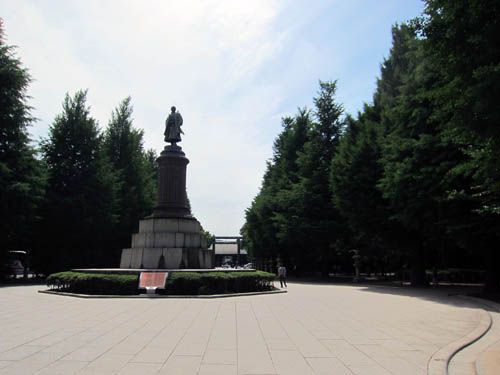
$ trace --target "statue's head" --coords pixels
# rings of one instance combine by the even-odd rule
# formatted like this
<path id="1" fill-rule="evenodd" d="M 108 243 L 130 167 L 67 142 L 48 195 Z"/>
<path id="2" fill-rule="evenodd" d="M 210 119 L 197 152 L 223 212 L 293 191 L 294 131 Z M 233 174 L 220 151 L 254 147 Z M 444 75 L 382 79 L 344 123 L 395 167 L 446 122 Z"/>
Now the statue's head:
<path id="1" fill-rule="evenodd" d="M 175 113 L 176 109 L 176 107 L 174 106 L 171 107 L 171 112 L 174 113 Z"/>

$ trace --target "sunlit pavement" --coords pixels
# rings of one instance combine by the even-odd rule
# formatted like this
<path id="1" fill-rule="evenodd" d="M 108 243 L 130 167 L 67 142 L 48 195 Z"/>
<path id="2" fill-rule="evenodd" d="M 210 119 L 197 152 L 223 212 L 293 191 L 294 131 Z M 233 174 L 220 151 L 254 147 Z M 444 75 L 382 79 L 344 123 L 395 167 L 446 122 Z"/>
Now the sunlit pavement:
<path id="1" fill-rule="evenodd" d="M 43 286 L 0 287 L 0 374 L 69 374 L 74 373 L 97 374 L 301 374 L 354 374 L 358 375 L 397 374 L 426 374 L 429 360 L 438 350 L 464 337 L 477 327 L 484 312 L 475 303 L 450 296 L 439 290 L 413 290 L 405 288 L 349 286 L 289 283 L 288 293 L 282 294 L 210 299 L 84 299 L 37 293 Z M 500 331 L 492 329 L 485 337 L 491 345 L 481 348 L 483 338 L 469 348 L 480 348 L 461 361 L 451 360 L 452 374 L 474 374 L 470 362 L 489 353 L 500 338 Z"/>

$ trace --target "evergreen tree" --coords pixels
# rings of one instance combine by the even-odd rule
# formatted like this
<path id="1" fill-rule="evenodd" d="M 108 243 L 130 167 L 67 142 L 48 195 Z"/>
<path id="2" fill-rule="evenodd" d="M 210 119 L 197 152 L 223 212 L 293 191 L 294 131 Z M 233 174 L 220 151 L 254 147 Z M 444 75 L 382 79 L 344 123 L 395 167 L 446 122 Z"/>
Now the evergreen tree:
<path id="1" fill-rule="evenodd" d="M 383 170 L 380 163 L 381 151 L 381 128 L 378 123 L 372 120 L 378 116 L 373 116 L 374 110 L 372 106 L 366 105 L 363 112 L 356 121 L 348 116 L 346 130 L 341 139 L 333 160 L 331 168 L 331 184 L 333 201 L 340 214 L 346 221 L 350 234 L 350 247 L 359 250 L 361 255 L 368 259 L 368 263 L 374 268 L 386 270 L 389 265 L 389 252 L 391 248 L 389 238 L 394 236 L 393 226 L 388 226 L 388 207 L 377 185 L 383 174 Z M 394 267 L 396 259 L 395 253 L 391 252 L 390 262 Z"/>
<path id="2" fill-rule="evenodd" d="M 31 146 L 27 128 L 33 121 L 27 101 L 27 89 L 30 82 L 30 77 L 20 60 L 15 56 L 14 48 L 5 43 L 2 20 L 0 18 L 0 214 L 2 218 L 0 222 L 0 276 L 3 274 L 7 250 L 31 250 L 33 245 L 33 229 L 37 216 L 37 208 L 43 196 L 44 182 L 44 172 L 41 164 L 37 158 L 34 148 Z"/>
<path id="3" fill-rule="evenodd" d="M 295 137 L 294 126 L 299 118 L 289 119 L 275 143 L 274 157 L 268 165 L 261 190 L 248 211 L 244 229 L 255 251 L 266 248 L 266 254 L 285 255 L 301 268 L 315 270 L 328 263 L 329 249 L 339 250 L 347 244 L 361 249 L 363 256 L 378 260 L 380 268 L 388 265 L 389 258 L 401 259 L 390 267 L 410 265 L 412 285 L 426 284 L 426 268 L 441 266 L 486 266 L 488 270 L 487 288 L 496 290 L 500 289 L 500 252 L 497 245 L 500 239 L 500 132 L 498 126 L 500 115 L 497 99 L 500 89 L 499 2 L 484 0 L 427 0 L 424 17 L 393 28 L 393 43 L 389 57 L 383 62 L 372 106 L 367 104 L 356 120 L 348 118 L 345 133 L 340 118 L 342 108 L 334 103 L 335 83 L 320 83 L 320 94 L 315 100 L 315 121 L 308 121 L 305 139 L 298 147 L 287 148 Z M 334 206 L 324 203 L 331 192 Z"/>
<path id="4" fill-rule="evenodd" d="M 147 169 L 149 173 L 149 178 L 150 179 L 146 180 L 150 182 L 150 187 L 146 188 L 150 191 L 152 191 L 153 197 L 156 190 L 156 183 L 158 175 L 158 166 L 156 161 L 158 157 L 155 150 L 151 149 L 148 149 L 145 153 L 145 157 L 147 165 Z"/>
<path id="5" fill-rule="evenodd" d="M 332 159 L 344 125 L 342 117 L 343 110 L 342 106 L 335 102 L 336 82 L 320 82 L 320 89 L 317 96 L 314 100 L 316 121 L 312 123 L 309 129 L 309 137 L 298 159 L 300 181 L 294 187 L 300 197 L 302 210 L 299 214 L 302 222 L 302 232 L 308 239 L 309 254 L 305 266 L 311 270 L 320 267 L 324 275 L 327 275 L 332 265 L 334 244 L 341 232 L 341 224 L 337 212 L 332 203 L 329 179 Z"/>
<path id="6" fill-rule="evenodd" d="M 250 253 L 254 258 L 275 260 L 279 257 L 286 265 L 300 264 L 306 249 L 306 239 L 300 231 L 301 222 L 298 213 L 301 208 L 300 197 L 296 195 L 292 186 L 300 181 L 298 161 L 298 155 L 307 140 L 307 135 L 311 122 L 309 112 L 305 109 L 299 109 L 299 113 L 293 118 L 288 116 L 282 120 L 283 130 L 274 142 L 273 152 L 273 159 L 269 161 L 260 192 L 253 201 L 251 206 L 246 212 L 246 222 L 241 232 L 246 238 Z"/>
<path id="7" fill-rule="evenodd" d="M 72 97 L 66 95 L 63 105 L 63 112 L 57 116 L 50 128 L 49 137 L 41 144 L 48 171 L 48 183 L 46 203 L 44 208 L 43 241 L 44 251 L 42 260 L 47 272 L 77 267 L 85 267 L 108 266 L 112 230 L 116 217 L 116 204 L 115 193 L 116 179 L 103 152 L 102 139 L 96 122 L 90 115 L 86 100 L 87 91 L 79 91 Z"/>
<path id="8" fill-rule="evenodd" d="M 443 125 L 445 136 L 461 150 L 464 156 L 451 173 L 448 204 L 455 204 L 458 208 L 448 224 L 449 229 L 464 247 L 471 249 L 476 258 L 482 253 L 488 272 L 487 289 L 500 290 L 500 273 L 498 267 L 500 256 L 498 245 L 500 238 L 500 130 L 499 126 L 500 112 L 497 99 L 500 95 L 500 24 L 498 20 L 500 5 L 498 1 L 478 0 L 466 1 L 428 0 L 420 30 L 423 34 L 426 58 L 437 73 L 432 93 L 436 105 L 435 118 Z"/>
<path id="9" fill-rule="evenodd" d="M 280 135 L 275 145 L 275 170 L 271 177 L 271 185 L 274 193 L 269 197 L 271 205 L 269 205 L 280 260 L 286 264 L 296 266 L 299 270 L 309 256 L 305 253 L 307 249 L 307 239 L 302 230 L 304 224 L 301 219 L 303 208 L 301 193 L 296 187 L 301 178 L 300 174 L 299 157 L 308 139 L 308 134 L 311 123 L 310 112 L 304 108 L 299 110 L 294 118 L 285 118 L 283 122 L 284 130 Z"/>
<path id="10" fill-rule="evenodd" d="M 337 214 L 332 204 L 329 178 L 331 161 L 342 130 L 342 107 L 334 101 L 336 82 L 321 82 L 318 97 L 314 99 L 316 108 L 314 115 L 318 122 L 313 121 L 309 110 L 301 108 L 295 118 L 283 118 L 283 130 L 274 143 L 274 157 L 268 164 L 261 190 L 246 213 L 246 222 L 242 232 L 246 237 L 253 256 L 264 258 L 279 259 L 286 264 L 296 269 L 298 273 L 305 271 L 318 271 L 319 266 L 325 275 L 331 268 L 336 242 L 342 235 Z"/>
<path id="11" fill-rule="evenodd" d="M 107 157 L 111 164 L 118 181 L 117 187 L 118 210 L 113 245 L 110 251 L 110 262 L 114 263 L 118 262 L 122 248 L 129 247 L 132 233 L 137 230 L 138 221 L 151 212 L 154 200 L 155 187 L 152 167 L 150 159 L 154 159 L 154 154 L 146 154 L 143 148 L 143 130 L 133 129 L 131 100 L 130 96 L 122 101 L 118 107 L 114 110 L 104 135 L 104 149 Z"/>
<path id="12" fill-rule="evenodd" d="M 405 240 L 399 245 L 408 250 L 412 272 L 411 277 L 412 285 L 422 285 L 426 283 L 425 268 L 428 259 L 426 237 L 435 226 L 438 219 L 436 215 L 437 202 L 440 197 L 440 182 L 447 168 L 440 170 L 442 160 L 440 139 L 436 131 L 436 124 L 431 122 L 431 103 L 426 96 L 426 81 L 421 44 L 411 27 L 404 25 L 394 29 L 394 44 L 405 48 L 393 49 L 390 57 L 393 61 L 391 65 L 400 69 L 402 79 L 395 89 L 397 96 L 387 105 L 382 106 L 382 122 L 388 131 L 384 140 L 382 161 L 384 172 L 379 185 L 392 210 L 391 220 L 401 225 L 405 232 Z"/>

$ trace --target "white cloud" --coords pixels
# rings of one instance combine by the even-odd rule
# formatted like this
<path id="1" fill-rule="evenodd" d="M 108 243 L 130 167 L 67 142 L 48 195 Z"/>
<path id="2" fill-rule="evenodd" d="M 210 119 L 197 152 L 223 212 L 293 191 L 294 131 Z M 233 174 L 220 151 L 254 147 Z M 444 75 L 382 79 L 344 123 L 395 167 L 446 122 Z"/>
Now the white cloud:
<path id="1" fill-rule="evenodd" d="M 282 5 L 278 2 L 265 0 L 248 2 L 220 1 L 202 2 L 152 1 L 4 2 L 7 9 L 5 21 L 10 43 L 20 45 L 18 53 L 35 79 L 30 89 L 35 109 L 34 114 L 41 120 L 32 129 L 35 137 L 46 136 L 48 126 L 60 109 L 60 104 L 66 91 L 72 93 L 81 88 L 89 88 L 88 101 L 92 108 L 92 113 L 105 127 L 112 109 L 127 94 L 133 97 L 135 125 L 145 130 L 145 145 L 160 151 L 164 145 L 162 140 L 163 122 L 170 106 L 175 103 L 184 117 L 186 135 L 182 145 L 191 161 L 188 171 L 188 189 L 193 209 L 204 226 L 215 233 L 236 234 L 243 223 L 243 213 L 259 186 L 265 159 L 270 156 L 271 139 L 262 144 L 255 142 L 274 108 L 280 103 L 282 91 L 276 84 L 256 85 L 254 80 L 259 68 L 280 49 L 280 33 L 271 29 Z"/>
<path id="2" fill-rule="evenodd" d="M 0 0 L 8 41 L 19 46 L 18 54 L 35 79 L 30 88 L 34 113 L 40 120 L 32 129 L 35 139 L 47 135 L 48 126 L 60 111 L 64 93 L 89 88 L 88 101 L 102 128 L 107 124 L 111 111 L 124 97 L 131 95 L 134 108 L 135 125 L 145 130 L 145 146 L 160 151 L 164 145 L 162 137 L 165 118 L 171 105 L 176 105 L 183 114 L 185 135 L 182 146 L 191 162 L 188 167 L 188 191 L 194 212 L 205 228 L 216 234 L 236 235 L 244 220 L 243 214 L 258 190 L 265 167 L 265 161 L 271 156 L 273 139 L 280 129 L 280 117 L 294 112 L 296 107 L 310 103 L 319 79 L 336 79 L 347 69 L 357 46 L 345 44 L 348 27 L 357 28 L 356 23 L 365 24 L 358 14 L 366 3 L 359 3 L 354 7 L 342 1 L 314 3 L 306 1 L 261 0 L 243 1 L 152 1 L 98 0 L 76 1 L 30 1 Z M 395 3 L 377 1 L 380 16 Z M 388 29 L 395 20 L 377 22 L 376 27 Z M 356 92 L 356 97 L 369 101 L 372 92 Z M 372 64 L 379 65 L 380 51 L 386 51 L 388 42 L 384 44 Z M 336 45 L 339 38 L 345 43 Z M 349 82 L 340 82 L 341 87 Z"/>

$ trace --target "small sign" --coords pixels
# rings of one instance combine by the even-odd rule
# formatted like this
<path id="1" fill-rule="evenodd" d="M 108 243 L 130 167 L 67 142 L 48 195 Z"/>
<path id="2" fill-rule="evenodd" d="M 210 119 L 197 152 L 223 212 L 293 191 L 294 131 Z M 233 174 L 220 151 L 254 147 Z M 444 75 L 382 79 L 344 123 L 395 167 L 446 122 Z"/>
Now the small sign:
<path id="1" fill-rule="evenodd" d="M 166 280 L 168 276 L 168 272 L 141 272 L 139 282 L 139 288 L 143 288 L 146 289 L 151 288 L 155 288 L 164 289 Z"/>

